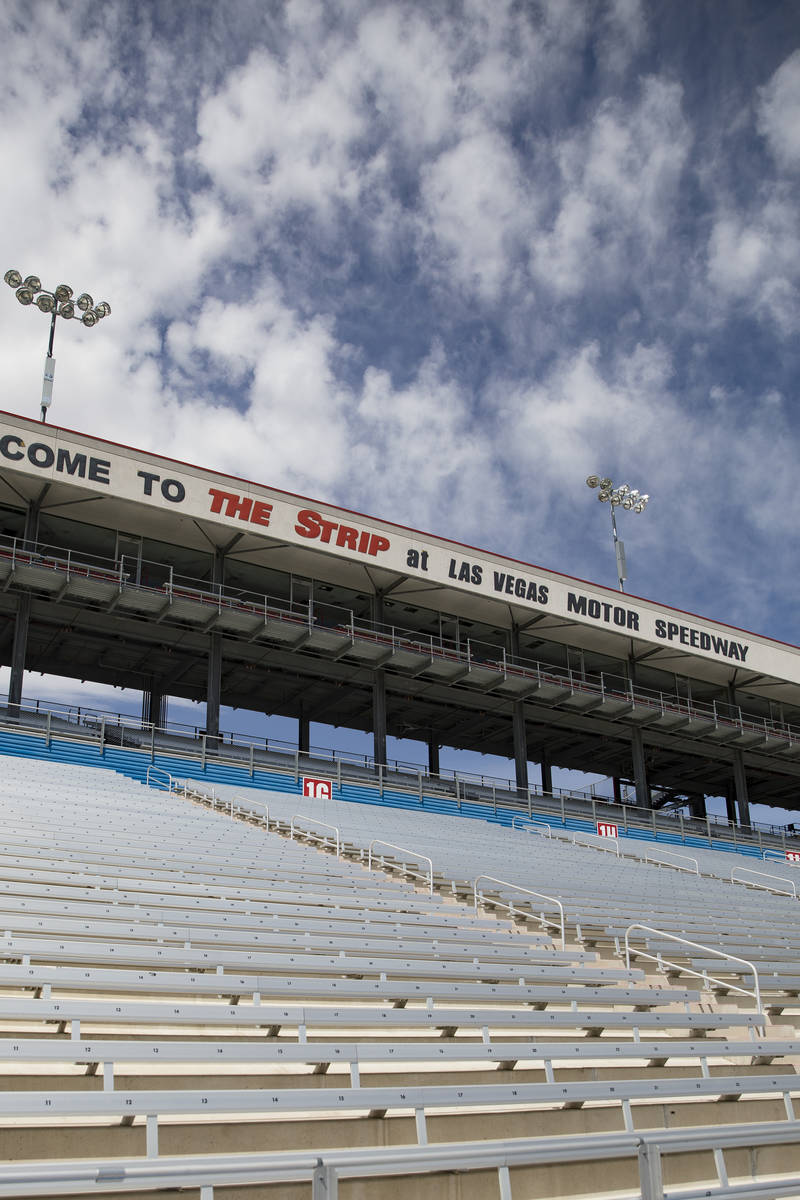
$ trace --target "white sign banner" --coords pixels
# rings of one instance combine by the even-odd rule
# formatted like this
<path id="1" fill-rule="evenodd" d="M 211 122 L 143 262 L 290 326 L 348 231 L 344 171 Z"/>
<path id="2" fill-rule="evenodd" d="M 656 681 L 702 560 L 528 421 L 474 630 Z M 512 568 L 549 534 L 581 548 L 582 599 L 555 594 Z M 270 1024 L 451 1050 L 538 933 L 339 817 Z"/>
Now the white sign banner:
<path id="1" fill-rule="evenodd" d="M 10 470 L 44 480 L 61 480 L 84 489 L 275 539 L 491 598 L 647 642 L 793 682 L 800 682 L 800 649 L 621 594 L 497 556 L 241 480 L 66 431 L 0 414 L 0 471 Z"/>

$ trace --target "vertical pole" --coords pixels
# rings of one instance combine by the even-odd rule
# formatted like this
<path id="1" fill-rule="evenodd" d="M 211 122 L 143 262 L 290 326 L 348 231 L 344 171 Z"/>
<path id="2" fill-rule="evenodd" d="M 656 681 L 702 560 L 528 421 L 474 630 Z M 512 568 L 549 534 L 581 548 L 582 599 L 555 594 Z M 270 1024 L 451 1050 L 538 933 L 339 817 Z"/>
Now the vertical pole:
<path id="1" fill-rule="evenodd" d="M 440 772 L 440 746 L 436 735 L 433 729 L 428 731 L 427 743 L 428 757 L 428 774 L 432 776 L 438 776 Z"/>
<path id="2" fill-rule="evenodd" d="M 639 1147 L 638 1156 L 640 1179 L 640 1188 L 642 1200 L 663 1200 L 664 1192 L 660 1150 L 658 1146 L 644 1141 Z"/>
<path id="3" fill-rule="evenodd" d="M 733 767 L 735 792 L 738 811 L 739 825 L 750 827 L 752 823 L 749 802 L 747 783 L 742 751 L 734 748 L 733 755 Z"/>
<path id="4" fill-rule="evenodd" d="M 319 1158 L 312 1174 L 312 1189 L 311 1200 L 338 1200 L 338 1177 L 334 1167 L 325 1165 Z"/>
<path id="5" fill-rule="evenodd" d="M 220 724 L 222 654 L 221 634 L 217 633 L 211 633 L 210 638 L 208 661 L 206 717 L 206 732 L 209 737 L 214 739 L 214 745 L 219 736 Z"/>
<path id="6" fill-rule="evenodd" d="M 385 671 L 381 667 L 373 672 L 373 757 L 376 765 L 385 765 L 387 757 L 386 742 L 387 735 L 386 730 L 387 717 L 386 712 L 386 694 Z M 373 624 L 383 625 L 384 610 L 383 605 L 383 592 L 376 591 L 372 604 Z"/>
<path id="7" fill-rule="evenodd" d="M 725 794 L 726 814 L 729 823 L 732 827 L 736 821 L 736 810 L 734 788 L 730 784 L 726 786 Z"/>
<path id="8" fill-rule="evenodd" d="M 221 634 L 212 632 L 209 639 L 206 715 L 206 734 L 215 740 L 211 745 L 215 745 L 219 735 L 220 720 L 222 658 L 222 643 Z M 221 592 L 224 576 L 224 553 L 216 549 L 213 556 L 212 579 L 212 587 L 215 592 Z"/>
<path id="9" fill-rule="evenodd" d="M 552 795 L 552 767 L 549 753 L 543 749 L 540 756 L 541 784 L 542 792 L 547 795 Z"/>
<path id="10" fill-rule="evenodd" d="M 310 748 L 310 718 L 305 714 L 304 706 L 301 701 L 298 719 L 298 750 L 303 754 L 309 754 Z"/>
<path id="11" fill-rule="evenodd" d="M 31 610 L 31 596 L 29 592 L 21 592 L 18 598 L 12 650 L 8 700 L 9 716 L 19 716 L 22 694 Z M 41 492 L 38 500 L 29 503 L 26 515 L 23 539 L 23 547 L 30 550 L 35 543 L 38 535 L 40 505 L 45 493 Z"/>
<path id="12" fill-rule="evenodd" d="M 17 600 L 17 609 L 12 650 L 8 698 L 9 715 L 18 717 L 20 713 L 24 672 L 31 610 L 31 593 L 21 592 Z"/>
<path id="13" fill-rule="evenodd" d="M 513 701 L 512 716 L 512 732 L 515 767 L 515 775 L 517 792 L 520 797 L 525 797 L 528 791 L 528 764 L 527 741 L 525 719 L 524 700 Z M 514 622 L 511 627 L 510 634 L 510 651 L 513 658 L 518 660 L 520 651 L 519 634 L 519 626 Z"/>
<path id="14" fill-rule="evenodd" d="M 636 796 L 636 806 L 642 808 L 651 808 L 651 798 L 647 775 L 642 733 L 641 729 L 634 726 L 631 731 L 631 740 L 632 762 Z"/>

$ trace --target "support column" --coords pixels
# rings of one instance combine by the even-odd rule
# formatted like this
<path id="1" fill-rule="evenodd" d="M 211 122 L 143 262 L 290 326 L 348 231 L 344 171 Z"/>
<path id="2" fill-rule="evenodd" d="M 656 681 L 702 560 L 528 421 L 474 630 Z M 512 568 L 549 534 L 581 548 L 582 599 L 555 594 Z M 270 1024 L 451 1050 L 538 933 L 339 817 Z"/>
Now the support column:
<path id="1" fill-rule="evenodd" d="M 751 819 L 747 783 L 742 750 L 733 749 L 733 774 L 734 792 L 738 810 L 739 825 L 751 826 Z M 734 683 L 729 683 L 727 689 L 729 704 L 734 708 L 737 704 Z"/>
<path id="2" fill-rule="evenodd" d="M 705 797 L 703 794 L 689 795 L 688 800 L 691 817 L 698 819 L 705 820 L 707 813 Z"/>
<path id="3" fill-rule="evenodd" d="M 438 776 L 440 772 L 440 747 L 437 736 L 433 730 L 429 730 L 427 742 L 428 758 L 428 773 L 432 776 Z"/>
<path id="4" fill-rule="evenodd" d="M 636 806 L 645 809 L 650 809 L 652 805 L 650 790 L 647 778 L 642 732 L 639 728 L 633 727 L 631 745 L 633 771 L 636 794 Z"/>
<path id="5" fill-rule="evenodd" d="M 373 672 L 373 754 L 375 765 L 385 765 L 387 756 L 386 745 L 387 736 L 386 727 L 387 718 L 386 713 L 386 696 L 385 669 L 379 668 Z M 373 622 L 378 625 L 382 625 L 384 616 L 383 601 L 383 592 L 376 592 L 372 601 L 372 612 Z"/>
<path id="6" fill-rule="evenodd" d="M 524 701 L 513 701 L 512 718 L 512 728 L 516 783 L 518 793 L 523 796 L 527 796 L 529 787 L 528 776 L 528 757 L 524 707 Z M 512 658 L 519 659 L 519 628 L 515 623 L 511 625 L 510 638 L 510 647 Z"/>
<path id="7" fill-rule="evenodd" d="M 303 705 L 301 703 L 298 719 L 298 751 L 303 754 L 308 754 L 310 750 L 310 719 L 305 713 Z"/>
<path id="8" fill-rule="evenodd" d="M 157 728 L 163 728 L 166 722 L 166 697 L 163 693 L 157 681 L 152 680 L 149 689 L 144 691 L 142 701 L 142 722 L 146 724 L 152 724 Z"/>
<path id="9" fill-rule="evenodd" d="M 749 802 L 747 783 L 743 759 L 743 754 L 741 750 L 733 750 L 733 759 L 734 788 L 738 812 L 739 825 L 750 827 L 752 823 Z"/>
<path id="10" fill-rule="evenodd" d="M 8 705 L 9 715 L 19 715 L 22 696 L 23 682 L 31 608 L 31 593 L 25 592 L 19 594 L 17 601 L 17 610 L 12 651 L 8 698 Z"/>
<path id="11" fill-rule="evenodd" d="M 553 790 L 552 779 L 552 767 L 549 754 L 543 750 L 540 757 L 541 785 L 543 793 L 551 795 Z"/>
<path id="12" fill-rule="evenodd" d="M 19 715 L 22 697 L 23 683 L 31 608 L 31 595 L 27 591 L 18 595 L 11 664 L 8 699 L 9 714 Z M 37 541 L 40 507 L 45 492 L 42 492 L 38 500 L 30 502 L 27 510 L 23 537 L 25 547 L 29 548 Z"/>
<path id="13" fill-rule="evenodd" d="M 622 803 L 622 789 L 620 777 L 612 776 L 613 796 L 614 802 L 620 804 Z"/>
<path id="14" fill-rule="evenodd" d="M 206 734 L 215 739 L 219 737 L 220 721 L 222 658 L 222 634 L 212 632 L 209 636 L 206 712 Z M 212 579 L 212 591 L 221 590 L 224 578 L 224 552 L 216 550 L 213 556 Z"/>
<path id="15" fill-rule="evenodd" d="M 736 808 L 734 790 L 734 785 L 728 784 L 725 792 L 726 814 L 728 821 L 731 825 L 736 824 Z"/>
<path id="16" fill-rule="evenodd" d="M 211 737 L 218 738 L 220 729 L 220 720 L 222 657 L 221 635 L 217 633 L 211 633 L 208 660 L 206 714 L 206 733 Z"/>

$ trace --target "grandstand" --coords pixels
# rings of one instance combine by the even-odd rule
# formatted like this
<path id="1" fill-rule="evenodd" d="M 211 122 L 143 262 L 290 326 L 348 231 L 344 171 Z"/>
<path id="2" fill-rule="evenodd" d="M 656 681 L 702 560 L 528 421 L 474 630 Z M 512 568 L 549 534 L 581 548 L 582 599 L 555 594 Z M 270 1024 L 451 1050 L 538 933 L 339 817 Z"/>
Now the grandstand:
<path id="1" fill-rule="evenodd" d="M 0 1196 L 197 1196 L 205 1200 L 397 1196 L 412 1188 L 421 1198 L 787 1196 L 800 1194 L 800 1127 L 797 1122 L 800 984 L 796 897 L 730 880 L 736 862 L 770 876 L 773 866 L 724 850 L 697 850 L 697 871 L 667 860 L 672 851 L 630 837 L 621 856 L 538 817 L 511 823 L 379 803 L 317 798 L 240 784 L 180 779 L 150 763 L 149 785 L 100 765 L 91 741 L 71 744 L 71 763 L 50 758 L 42 737 L 4 734 L 0 798 L 5 836 L 1 854 L 0 1089 Z"/>
<path id="2" fill-rule="evenodd" d="M 490 553 L 91 437 L 0 413 L 0 662 L 11 667 L 9 695 L 0 712 L 0 1065 L 0 1196 L 195 1196 L 202 1200 L 378 1200 L 414 1192 L 418 1200 L 800 1198 L 800 936 L 796 922 L 800 851 L 794 824 L 757 825 L 750 802 L 800 809 L 800 650 Z M 141 719 L 80 705 L 46 705 L 23 695 L 23 676 L 34 670 L 141 691 Z M 297 719 L 295 742 L 225 732 L 221 704 Z M 512 781 L 440 768 L 441 746 L 501 754 L 515 763 Z M 374 752 L 358 756 L 311 747 L 311 721 L 370 732 Z M 607 774 L 613 786 L 606 798 L 554 786 L 554 766 Z M 167 696 L 206 702 L 202 729 L 168 720 Z M 388 760 L 388 736 L 422 741 L 427 765 Z M 706 796 L 726 797 L 726 818 L 706 809 Z"/>

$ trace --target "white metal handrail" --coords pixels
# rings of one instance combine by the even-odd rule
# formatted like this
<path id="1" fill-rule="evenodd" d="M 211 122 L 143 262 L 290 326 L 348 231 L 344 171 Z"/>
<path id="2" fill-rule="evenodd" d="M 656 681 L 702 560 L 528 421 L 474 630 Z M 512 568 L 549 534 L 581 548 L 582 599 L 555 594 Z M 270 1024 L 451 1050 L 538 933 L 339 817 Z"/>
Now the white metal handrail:
<path id="1" fill-rule="evenodd" d="M 244 809 L 251 816 L 260 815 L 253 810 L 258 809 L 263 809 L 265 814 L 264 821 L 265 828 L 269 831 L 269 806 L 264 802 L 252 800 L 244 796 L 236 796 L 234 799 L 243 803 Z"/>
<path id="2" fill-rule="evenodd" d="M 632 923 L 625 931 L 625 956 L 626 968 L 631 968 L 630 932 L 635 929 L 666 939 L 745 966 L 752 973 L 754 981 L 754 989 L 747 989 L 709 975 L 707 971 L 702 971 L 664 959 L 660 953 L 655 955 L 641 949 L 636 950 L 637 956 L 648 959 L 657 963 L 691 975 L 707 982 L 713 982 L 731 991 L 754 997 L 758 1015 L 763 1017 L 759 976 L 755 964 L 742 958 L 661 930 L 638 923 Z"/>
<path id="3" fill-rule="evenodd" d="M 694 864 L 693 868 L 683 866 L 677 863 L 667 861 L 663 858 L 647 852 L 644 857 L 644 861 L 652 862 L 661 865 L 671 866 L 675 869 L 687 871 L 691 873 L 700 874 L 698 860 L 692 856 L 684 855 L 669 851 L 659 851 L 659 855 L 665 855 L 667 859 L 677 859 Z"/>
<path id="4" fill-rule="evenodd" d="M 730 878 L 731 882 L 739 881 L 754 887 L 757 887 L 780 894 L 791 895 L 796 901 L 797 897 L 797 888 L 793 880 L 768 873 L 741 867 L 733 867 Z M 755 880 L 739 878 L 743 875 L 756 876 L 760 878 L 773 880 L 789 884 L 790 892 L 784 889 L 773 887 L 765 883 L 760 883 Z"/>
<path id="5" fill-rule="evenodd" d="M 529 889 L 512 882 L 485 875 L 479 875 L 473 883 L 474 911 L 477 917 L 479 894 L 482 901 L 484 896 L 478 890 L 478 884 L 480 880 L 498 883 L 515 891 L 547 900 L 556 905 L 560 913 L 560 926 L 541 915 L 541 920 L 545 925 L 560 927 L 561 945 L 562 950 L 566 949 L 565 917 L 563 904 L 558 898 Z M 505 908 L 513 915 L 517 911 L 513 904 L 507 904 L 499 899 L 491 902 L 493 906 Z"/>
<path id="6" fill-rule="evenodd" d="M 572 843 L 611 852 L 620 857 L 619 838 L 606 837 L 594 834 L 575 832 L 572 837 Z"/>
<path id="7" fill-rule="evenodd" d="M 296 822 L 299 818 L 305 821 L 310 821 L 327 829 L 334 830 L 336 838 L 336 858 L 341 856 L 340 850 L 341 846 L 340 829 L 335 826 L 306 815 L 297 813 L 291 818 L 290 827 L 290 840 L 294 840 L 294 835 Z M 328 839 L 318 834 L 312 830 L 302 829 L 301 831 L 308 837 L 326 844 Z"/>
<path id="8" fill-rule="evenodd" d="M 173 789 L 174 781 L 172 775 L 163 768 L 151 765 L 147 766 L 146 775 L 146 786 L 151 787 L 158 787 L 171 792 Z M 166 786 L 162 780 L 157 778 L 153 779 L 155 775 L 165 776 L 167 781 Z"/>
<path id="9" fill-rule="evenodd" d="M 800 867 L 800 857 L 796 858 L 792 858 L 788 857 L 790 853 L 796 853 L 800 854 L 798 851 L 792 851 L 780 850 L 773 848 L 767 848 L 762 850 L 762 860 L 772 862 L 777 861 L 793 867 Z"/>
<path id="10" fill-rule="evenodd" d="M 541 836 L 552 838 L 551 825 L 544 821 L 540 821 L 516 814 L 512 817 L 511 828 L 518 828 L 527 832 L 540 834 Z M 516 825 L 519 820 L 520 824 Z"/>
<path id="11" fill-rule="evenodd" d="M 368 869 L 372 870 L 373 846 L 380 845 L 400 851 L 424 860 L 429 864 L 429 873 L 428 877 L 429 887 L 429 894 L 433 897 L 433 866 L 432 861 L 428 856 L 421 854 L 417 851 L 378 839 L 374 839 L 369 845 L 368 850 Z M 405 873 L 418 878 L 424 878 L 424 876 L 406 869 L 403 863 Z"/>
<path id="12" fill-rule="evenodd" d="M 169 1189 L 201 1189 L 211 1200 L 217 1187 L 311 1183 L 311 1200 L 332 1200 L 341 1181 L 392 1177 L 403 1179 L 440 1172 L 466 1172 L 495 1169 L 508 1182 L 508 1168 L 637 1158 L 642 1200 L 664 1200 L 660 1157 L 679 1153 L 792 1144 L 797 1140 L 798 1123 L 793 1120 L 684 1128 L 542 1136 L 396 1146 L 238 1153 L 124 1158 L 117 1160 L 117 1174 L 109 1173 L 108 1180 L 123 1180 L 141 1194 Z M 0 1184 L 7 1195 L 10 1187 L 24 1189 L 24 1194 L 53 1200 L 56 1196 L 99 1190 L 105 1195 L 103 1174 L 96 1161 L 0 1163 Z M 800 1190 L 800 1176 L 796 1171 L 762 1186 L 760 1173 L 746 1195 L 788 1196 Z M 702 1193 L 718 1200 L 742 1195 L 741 1184 L 719 1184 Z M 510 1184 L 501 1195 L 511 1195 Z"/>

